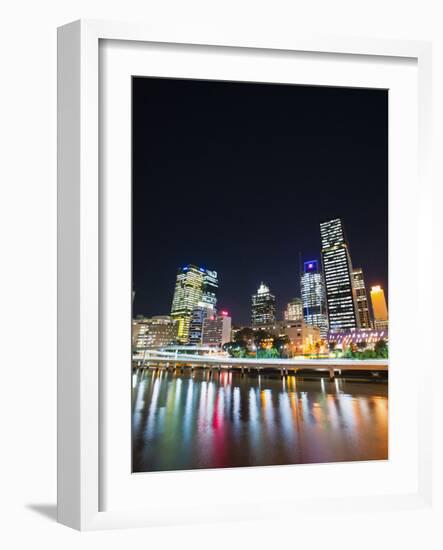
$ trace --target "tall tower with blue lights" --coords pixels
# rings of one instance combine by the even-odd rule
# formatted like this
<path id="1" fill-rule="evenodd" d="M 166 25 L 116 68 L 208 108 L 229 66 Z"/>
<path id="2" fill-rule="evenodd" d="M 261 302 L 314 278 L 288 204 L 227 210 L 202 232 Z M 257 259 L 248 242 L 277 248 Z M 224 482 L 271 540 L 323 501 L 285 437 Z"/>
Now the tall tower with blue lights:
<path id="1" fill-rule="evenodd" d="M 320 329 L 320 334 L 323 339 L 327 339 L 328 329 L 328 324 L 327 307 L 325 287 L 322 273 L 320 269 L 318 260 L 311 260 L 304 263 L 304 267 L 300 282 L 303 308 L 303 317 L 307 325 L 315 326 Z"/>

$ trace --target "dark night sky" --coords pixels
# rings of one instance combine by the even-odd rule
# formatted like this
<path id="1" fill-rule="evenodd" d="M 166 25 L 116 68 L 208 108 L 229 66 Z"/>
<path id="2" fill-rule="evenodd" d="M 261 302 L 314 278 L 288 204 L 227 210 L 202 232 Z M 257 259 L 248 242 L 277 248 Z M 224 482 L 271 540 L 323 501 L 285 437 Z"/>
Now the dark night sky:
<path id="1" fill-rule="evenodd" d="M 380 283 L 387 292 L 388 92 L 377 90 L 145 78 L 133 78 L 133 283 L 135 292 L 134 314 L 169 315 L 177 268 L 190 262 L 219 272 L 219 307 L 231 313 L 234 324 L 249 324 L 251 296 L 263 279 L 276 296 L 279 316 L 289 299 L 299 294 L 299 250 L 304 260 L 320 258 L 319 222 L 338 217 L 343 219 L 354 267 L 363 267 L 367 288 Z"/>

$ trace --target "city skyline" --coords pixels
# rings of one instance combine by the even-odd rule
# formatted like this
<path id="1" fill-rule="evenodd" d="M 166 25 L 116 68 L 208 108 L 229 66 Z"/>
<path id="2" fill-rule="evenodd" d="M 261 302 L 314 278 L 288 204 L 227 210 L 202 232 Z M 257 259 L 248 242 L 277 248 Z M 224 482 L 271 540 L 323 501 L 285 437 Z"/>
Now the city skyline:
<path id="1" fill-rule="evenodd" d="M 251 298 L 249 323 L 241 323 L 245 326 L 256 327 L 273 324 L 284 321 L 303 319 L 306 324 L 319 328 L 322 338 L 327 341 L 329 332 L 387 327 L 388 316 L 384 290 L 380 285 L 370 286 L 371 306 L 369 309 L 368 292 L 361 267 L 353 268 L 349 244 L 342 219 L 333 219 L 320 223 L 320 232 L 322 243 L 322 265 L 315 259 L 304 262 L 300 277 L 300 287 L 301 297 L 294 297 L 285 304 L 282 314 L 277 311 L 277 301 L 269 286 L 262 281 Z M 217 271 L 188 264 L 177 269 L 170 315 L 172 320 L 176 321 L 178 342 L 198 345 L 202 340 L 204 321 L 218 316 L 219 275 Z M 223 317 L 228 315 L 231 323 L 232 316 L 225 310 L 221 310 Z M 299 313 L 288 314 L 289 309 Z M 242 326 L 237 323 L 233 326 Z"/>
<path id="2" fill-rule="evenodd" d="M 303 261 L 303 269 L 297 273 L 294 279 L 294 292 L 288 294 L 293 298 L 286 299 L 282 299 L 278 292 L 274 292 L 276 298 L 275 315 L 277 319 L 283 319 L 289 303 L 294 299 L 301 299 L 303 293 L 302 284 L 305 266 L 313 262 L 317 264 L 319 260 L 311 260 L 307 261 Z M 133 316 L 142 315 L 148 317 L 162 315 L 170 315 L 171 311 L 171 303 L 166 303 L 160 311 L 151 311 L 149 312 L 133 309 Z M 245 317 L 241 317 L 239 321 L 234 324 L 239 325 L 251 325 L 250 296 L 243 297 L 241 306 L 246 306 L 245 309 L 249 308 Z M 384 278 L 375 278 L 373 282 L 369 283 L 365 280 L 365 289 L 368 294 L 371 287 L 376 286 L 381 286 L 387 299 L 389 290 L 387 285 L 378 283 Z M 171 289 L 175 283 L 171 283 L 169 294 L 171 298 L 170 302 L 173 302 L 174 293 Z M 256 292 L 263 280 L 252 289 L 252 295 Z M 222 288 L 218 289 L 219 295 L 225 295 Z M 137 291 L 135 288 L 133 291 L 135 301 L 137 295 Z M 177 274 L 177 270 L 183 269 L 183 267 L 179 267 L 175 269 L 175 277 Z M 361 268 L 354 268 L 353 272 L 357 271 L 361 273 Z M 366 295 L 366 307 L 369 302 Z M 321 267 L 320 271 L 323 276 L 323 267 Z M 200 267 L 199 270 L 205 270 L 206 268 Z M 319 252 L 317 257 L 321 257 L 321 252 Z M 366 313 L 370 317 L 370 310 Z M 222 303 L 222 308 L 227 309 Z M 175 281 L 173 276 L 172 281 Z M 272 288 L 275 288 L 271 283 Z"/>
<path id="3" fill-rule="evenodd" d="M 250 324 L 250 298 L 263 279 L 277 297 L 277 317 L 281 319 L 287 303 L 295 296 L 300 296 L 300 251 L 303 261 L 321 257 L 321 246 L 318 227 L 325 219 L 342 218 L 351 239 L 353 265 L 363 267 L 367 289 L 379 284 L 388 292 L 387 253 L 387 93 L 381 90 L 358 90 L 277 85 L 134 78 L 134 155 L 133 252 L 134 316 L 169 314 L 173 282 L 178 267 L 190 262 L 219 271 L 219 304 L 231 314 L 235 324 Z"/>
<path id="4" fill-rule="evenodd" d="M 281 301 L 276 292 L 275 301 L 276 306 L 275 311 L 275 318 L 278 320 L 291 319 L 287 314 L 288 308 L 294 308 L 294 301 L 300 301 L 300 310 L 303 311 L 303 301 L 301 296 L 294 296 L 287 301 Z M 369 302 L 368 298 L 370 289 L 374 287 L 381 287 L 386 297 L 388 293 L 388 289 L 384 288 L 383 285 L 368 285 L 364 282 L 362 283 L 365 294 L 365 318 L 365 322 L 360 321 L 361 328 L 370 328 L 369 323 L 372 317 L 371 312 L 373 308 L 369 309 Z M 161 312 L 150 312 L 152 313 L 140 312 L 134 313 L 133 317 L 135 318 L 141 316 L 146 317 L 167 316 L 171 316 L 171 308 L 167 303 Z M 251 325 L 251 312 L 249 309 L 249 318 L 245 322 L 237 323 L 235 325 Z M 302 282 L 304 273 L 302 271 L 302 277 L 299 283 L 300 294 L 303 295 Z M 264 284 L 262 281 L 255 290 L 252 295 L 254 296 L 260 285 Z M 353 272 L 361 272 L 361 268 L 353 269 Z M 136 292 L 133 290 L 133 297 L 135 298 Z M 244 301 L 248 301 L 248 297 L 246 297 Z M 304 264 L 312 263 L 310 262 L 304 262 Z M 358 301 L 355 307 L 359 306 Z M 320 272 L 323 277 L 322 269 Z M 204 310 L 204 307 L 198 308 Z M 226 311 L 226 307 L 222 309 Z M 249 298 L 249 305 L 250 303 L 250 296 Z M 357 286 L 356 289 L 358 294 Z"/>

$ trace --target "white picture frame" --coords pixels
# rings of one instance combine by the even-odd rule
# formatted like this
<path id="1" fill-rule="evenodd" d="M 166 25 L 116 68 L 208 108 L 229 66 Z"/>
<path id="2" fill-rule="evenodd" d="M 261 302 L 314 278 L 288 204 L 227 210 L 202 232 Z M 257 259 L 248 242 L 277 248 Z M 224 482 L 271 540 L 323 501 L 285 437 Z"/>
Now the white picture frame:
<path id="1" fill-rule="evenodd" d="M 420 193 L 423 198 L 429 196 L 432 187 L 429 172 L 430 138 L 430 119 L 431 45 L 425 42 L 358 39 L 359 38 L 306 36 L 257 38 L 246 33 L 243 37 L 231 36 L 227 30 L 209 38 L 205 34 L 188 36 L 185 30 L 162 33 L 148 27 L 124 23 L 93 21 L 78 21 L 59 28 L 58 37 L 58 182 L 59 186 L 58 207 L 59 230 L 58 249 L 58 516 L 59 522 L 81 530 L 153 525 L 238 518 L 253 519 L 261 517 L 264 502 L 251 502 L 248 508 L 233 505 L 230 513 L 202 505 L 197 517 L 195 508 L 184 514 L 167 513 L 160 506 L 157 510 L 123 505 L 106 511 L 101 508 L 102 454 L 106 447 L 102 440 L 101 370 L 99 345 L 101 328 L 100 316 L 102 255 L 100 233 L 105 226 L 100 225 L 101 199 L 99 171 L 100 144 L 99 111 L 100 41 L 124 41 L 129 44 L 152 43 L 228 48 L 233 55 L 238 51 L 302 52 L 338 56 L 364 56 L 415 60 L 418 72 L 418 161 Z M 367 510 L 430 506 L 432 494 L 431 439 L 430 425 L 431 405 L 421 387 L 431 383 L 432 361 L 424 361 L 422 384 L 418 384 L 418 459 L 417 488 L 380 495 L 329 497 L 319 496 L 303 501 L 303 510 L 335 507 L 345 511 L 357 505 Z M 420 239 L 424 241 L 431 235 L 430 225 L 426 221 L 426 213 L 422 212 Z M 282 495 L 285 504 L 300 507 L 300 503 Z M 216 478 L 219 474 L 214 471 L 204 474 Z"/>

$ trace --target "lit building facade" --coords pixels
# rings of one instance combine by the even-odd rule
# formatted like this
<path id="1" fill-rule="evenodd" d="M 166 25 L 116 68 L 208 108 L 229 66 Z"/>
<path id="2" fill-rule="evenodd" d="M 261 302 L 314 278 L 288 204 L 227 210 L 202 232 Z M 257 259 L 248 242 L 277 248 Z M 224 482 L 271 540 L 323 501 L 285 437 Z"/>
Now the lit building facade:
<path id="1" fill-rule="evenodd" d="M 289 350 L 291 355 L 295 355 L 314 352 L 316 344 L 320 344 L 322 339 L 319 327 L 309 325 L 302 319 L 294 321 L 278 321 L 272 324 L 260 326 L 255 328 L 256 331 L 263 330 L 271 334 L 275 338 L 287 336 L 289 340 Z"/>
<path id="2" fill-rule="evenodd" d="M 328 337 L 328 343 L 335 343 L 337 348 L 344 350 L 348 348 L 349 346 L 354 345 L 358 347 L 369 348 L 373 349 L 376 343 L 381 340 L 388 342 L 389 338 L 388 328 L 376 329 L 369 328 L 369 329 L 362 328 L 360 329 L 330 331 Z"/>
<path id="3" fill-rule="evenodd" d="M 133 320 L 132 327 L 132 338 L 133 348 L 137 351 L 141 351 L 147 349 L 161 347 L 175 343 L 177 339 L 177 321 L 168 316 L 155 316 L 150 318 L 143 317 L 139 317 Z"/>
<path id="4" fill-rule="evenodd" d="M 203 274 L 203 282 L 202 291 L 201 306 L 206 307 L 210 309 L 215 309 L 217 304 L 218 282 L 218 274 L 216 271 L 208 270 L 201 268 L 199 269 L 204 269 Z"/>
<path id="5" fill-rule="evenodd" d="M 348 245 L 345 237 L 343 225 L 341 219 L 335 219 L 320 224 L 323 268 L 325 284 L 329 327 L 330 330 L 358 328 L 358 323 L 355 302 L 355 294 L 353 286 L 352 267 Z"/>
<path id="6" fill-rule="evenodd" d="M 328 331 L 328 321 L 326 299 L 326 295 L 323 276 L 319 269 L 318 260 L 312 260 L 304 263 L 304 272 L 301 278 L 301 289 L 303 308 L 303 317 L 307 325 L 318 327 L 322 338 L 326 339 Z"/>
<path id="7" fill-rule="evenodd" d="M 275 322 L 276 316 L 276 303 L 275 296 L 270 291 L 269 287 L 262 282 L 259 287 L 256 294 L 252 295 L 252 305 L 251 318 L 253 326 L 271 324 Z"/>
<path id="8" fill-rule="evenodd" d="M 383 289 L 379 286 L 375 286 L 371 288 L 370 294 L 374 318 L 374 328 L 379 329 L 388 329 L 388 311 L 385 296 Z"/>
<path id="9" fill-rule="evenodd" d="M 220 347 L 231 340 L 231 318 L 227 312 L 223 311 L 219 315 L 215 314 L 206 316 L 203 322 L 202 338 L 201 342 L 203 346 L 209 346 Z"/>
<path id="10" fill-rule="evenodd" d="M 303 319 L 303 303 L 301 298 L 296 297 L 290 301 L 287 305 L 287 307 L 284 312 L 284 319 L 288 321 L 292 321 L 299 320 Z"/>
<path id="11" fill-rule="evenodd" d="M 370 317 L 368 300 L 364 277 L 362 268 L 354 268 L 352 272 L 357 314 L 357 320 L 359 328 L 368 329 L 366 328 L 371 328 L 371 322 Z"/>
<path id="12" fill-rule="evenodd" d="M 171 317 L 177 321 L 178 327 L 178 341 L 182 343 L 188 343 L 191 320 L 193 310 L 198 307 L 207 307 L 211 309 L 216 308 L 218 283 L 217 274 L 218 273 L 190 264 L 179 269 L 177 274 L 173 299 L 171 310 Z"/>
<path id="13" fill-rule="evenodd" d="M 280 327 L 280 333 L 287 336 L 289 339 L 291 351 L 295 354 L 314 352 L 316 344 L 320 344 L 322 337 L 321 332 L 318 326 L 309 325 L 303 320 L 296 321 L 279 323 Z"/>
<path id="14" fill-rule="evenodd" d="M 188 341 L 190 345 L 201 345 L 202 341 L 203 329 L 203 324 L 208 314 L 211 310 L 206 307 L 201 306 L 193 309 L 191 316 Z"/>

